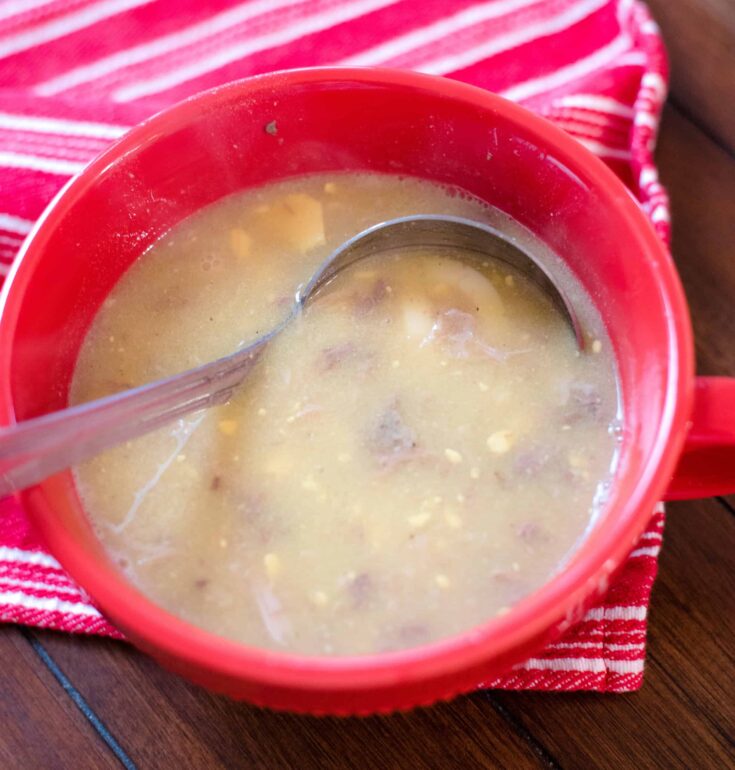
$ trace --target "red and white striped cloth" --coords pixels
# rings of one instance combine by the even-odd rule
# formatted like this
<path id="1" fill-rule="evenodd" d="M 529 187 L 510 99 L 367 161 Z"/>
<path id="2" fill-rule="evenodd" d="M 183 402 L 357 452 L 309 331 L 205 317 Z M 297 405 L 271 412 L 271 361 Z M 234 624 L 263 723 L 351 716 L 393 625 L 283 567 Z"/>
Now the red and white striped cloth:
<path id="1" fill-rule="evenodd" d="M 55 192 L 105 146 L 142 118 L 199 90 L 237 78 L 276 69 L 334 64 L 395 66 L 448 76 L 493 90 L 550 118 L 607 162 L 634 191 L 665 242 L 669 236 L 668 202 L 651 158 L 667 81 L 666 55 L 656 25 L 641 2 L 627 0 L 301 0 L 0 0 L 0 279 L 6 274 L 25 235 Z M 658 511 L 604 600 L 558 642 L 507 675 L 485 686 L 514 689 L 628 691 L 642 685 L 647 612 L 661 541 L 664 512 Z M 16 500 L 0 500 L 0 616 L 2 620 L 74 632 L 118 635 L 42 546 Z"/>

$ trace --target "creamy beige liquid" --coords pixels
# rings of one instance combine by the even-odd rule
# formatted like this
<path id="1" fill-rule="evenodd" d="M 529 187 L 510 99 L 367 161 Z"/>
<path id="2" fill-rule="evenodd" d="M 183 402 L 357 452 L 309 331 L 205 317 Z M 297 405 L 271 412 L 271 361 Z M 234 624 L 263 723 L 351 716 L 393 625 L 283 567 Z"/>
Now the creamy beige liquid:
<path id="1" fill-rule="evenodd" d="M 385 254 L 346 270 L 267 350 L 251 380 L 230 402 L 103 454 L 76 471 L 81 495 L 101 540 L 131 581 L 157 603 L 198 626 L 252 645 L 311 654 L 364 654 L 413 646 L 463 631 L 503 611 L 547 580 L 581 539 L 599 503 L 615 454 L 616 382 L 610 347 L 589 300 L 567 275 L 567 284 L 590 338 L 586 354 L 579 354 L 568 325 L 534 285 L 501 262 L 475 263 L 421 251 L 405 255 Z M 212 360 L 274 325 L 288 309 L 295 289 L 335 246 L 358 231 L 381 220 L 415 213 L 449 213 L 492 222 L 531 238 L 501 214 L 465 196 L 420 180 L 378 175 L 344 174 L 288 180 L 222 200 L 175 227 L 128 271 L 98 314 L 82 349 L 72 388 L 73 402 L 81 402 Z"/>

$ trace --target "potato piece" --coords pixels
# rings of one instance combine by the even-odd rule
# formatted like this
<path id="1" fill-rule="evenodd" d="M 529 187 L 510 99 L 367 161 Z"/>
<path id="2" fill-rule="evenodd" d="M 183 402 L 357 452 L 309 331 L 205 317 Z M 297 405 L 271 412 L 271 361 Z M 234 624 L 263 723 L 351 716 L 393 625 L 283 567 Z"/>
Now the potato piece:
<path id="1" fill-rule="evenodd" d="M 495 454 L 505 454 L 512 448 L 514 440 L 513 433 L 509 430 L 500 430 L 491 434 L 487 440 L 487 445 L 491 452 Z"/>
<path id="2" fill-rule="evenodd" d="M 287 195 L 273 206 L 271 213 L 272 223 L 278 235 L 286 241 L 289 245 L 303 253 L 325 243 L 325 236 L 322 204 L 310 195 L 301 193 Z"/>
<path id="3" fill-rule="evenodd" d="M 462 262 L 452 259 L 447 259 L 431 268 L 432 277 L 437 286 L 452 287 L 465 297 L 467 308 L 484 316 L 493 315 L 501 315 L 503 311 L 503 303 L 497 291 L 490 280 L 479 271 Z"/>
<path id="4" fill-rule="evenodd" d="M 265 554 L 263 561 L 266 572 L 269 578 L 274 578 L 280 573 L 282 565 L 281 566 L 281 561 L 277 554 L 270 552 Z"/>
<path id="5" fill-rule="evenodd" d="M 433 319 L 428 306 L 423 302 L 419 300 L 412 300 L 405 303 L 402 311 L 404 330 L 408 338 L 422 340 L 426 338 L 431 332 L 433 324 Z"/>

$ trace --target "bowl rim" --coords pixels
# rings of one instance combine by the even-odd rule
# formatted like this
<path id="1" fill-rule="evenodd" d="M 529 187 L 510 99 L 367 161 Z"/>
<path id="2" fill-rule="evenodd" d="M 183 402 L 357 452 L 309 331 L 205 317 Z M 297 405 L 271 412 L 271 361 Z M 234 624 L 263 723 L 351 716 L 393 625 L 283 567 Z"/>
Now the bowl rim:
<path id="1" fill-rule="evenodd" d="M 107 148 L 59 191 L 29 233 L 0 293 L 0 422 L 15 422 L 10 384 L 11 348 L 19 304 L 13 308 L 14 299 L 32 279 L 34 264 L 44 248 L 36 248 L 60 221 L 71 202 L 81 198 L 92 181 L 116 161 L 154 139 L 161 126 L 180 125 L 218 101 L 267 89 L 274 92 L 283 86 L 315 86 L 338 82 L 418 90 L 467 103 L 497 114 L 528 131 L 572 166 L 582 168 L 606 201 L 617 206 L 631 232 L 635 232 L 658 275 L 660 299 L 667 309 L 668 376 L 661 423 L 645 464 L 641 466 L 633 492 L 624 499 L 611 499 L 609 506 L 617 511 L 604 538 L 589 537 L 566 566 L 503 616 L 496 616 L 469 630 L 420 647 L 372 655 L 336 657 L 309 656 L 252 647 L 200 629 L 157 606 L 126 581 L 109 564 L 103 563 L 48 517 L 35 515 L 34 509 L 45 496 L 43 484 L 20 493 L 20 498 L 58 561 L 104 610 L 146 648 L 222 677 L 299 690 L 354 690 L 398 686 L 444 676 L 514 653 L 563 622 L 573 623 L 594 597 L 595 591 L 627 556 L 665 490 L 682 449 L 693 399 L 694 363 L 692 331 L 684 293 L 673 263 L 635 198 L 607 166 L 568 134 L 535 114 L 484 89 L 436 76 L 385 68 L 319 67 L 280 71 L 242 79 L 198 93 L 144 120 Z"/>

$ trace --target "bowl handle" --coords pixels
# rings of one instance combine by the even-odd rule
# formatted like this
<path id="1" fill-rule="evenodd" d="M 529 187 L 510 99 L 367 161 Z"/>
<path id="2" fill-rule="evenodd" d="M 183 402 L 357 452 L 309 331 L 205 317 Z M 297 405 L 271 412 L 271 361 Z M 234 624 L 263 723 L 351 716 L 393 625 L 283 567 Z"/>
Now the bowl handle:
<path id="1" fill-rule="evenodd" d="M 694 406 L 688 434 L 682 455 L 665 496 L 666 500 L 690 499 L 735 493 L 735 378 L 719 377 L 698 377 L 696 381 Z"/>

